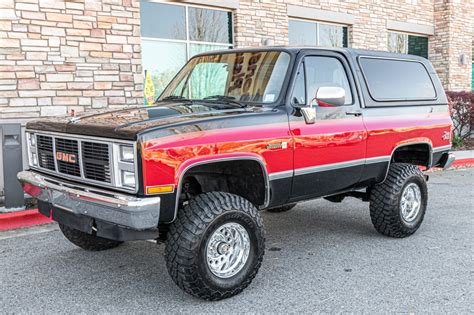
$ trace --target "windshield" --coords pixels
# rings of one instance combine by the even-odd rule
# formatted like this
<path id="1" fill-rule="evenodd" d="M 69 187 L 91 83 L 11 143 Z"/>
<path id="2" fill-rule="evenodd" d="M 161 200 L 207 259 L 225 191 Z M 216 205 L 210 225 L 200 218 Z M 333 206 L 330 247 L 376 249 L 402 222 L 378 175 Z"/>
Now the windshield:
<path id="1" fill-rule="evenodd" d="M 254 52 L 243 52 L 216 54 L 196 57 L 191 59 L 164 91 L 159 100 L 169 97 L 184 98 L 194 100 L 201 100 L 206 98 L 221 97 L 231 98 L 241 102 L 272 103 L 278 100 L 287 71 L 290 59 L 289 54 L 279 51 L 258 51 Z"/>

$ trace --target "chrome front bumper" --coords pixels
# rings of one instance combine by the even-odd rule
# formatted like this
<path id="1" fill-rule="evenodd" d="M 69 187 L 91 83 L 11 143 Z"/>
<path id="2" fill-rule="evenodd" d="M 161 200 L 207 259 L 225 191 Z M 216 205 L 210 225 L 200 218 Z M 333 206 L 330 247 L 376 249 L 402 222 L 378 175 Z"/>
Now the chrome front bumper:
<path id="1" fill-rule="evenodd" d="M 160 208 L 160 197 L 140 198 L 132 196 L 94 188 L 89 186 L 85 186 L 60 180 L 32 171 L 21 171 L 17 176 L 22 185 L 25 192 L 34 197 L 55 207 L 75 214 L 93 218 L 132 229 L 141 230 L 157 228 L 159 220 Z"/>

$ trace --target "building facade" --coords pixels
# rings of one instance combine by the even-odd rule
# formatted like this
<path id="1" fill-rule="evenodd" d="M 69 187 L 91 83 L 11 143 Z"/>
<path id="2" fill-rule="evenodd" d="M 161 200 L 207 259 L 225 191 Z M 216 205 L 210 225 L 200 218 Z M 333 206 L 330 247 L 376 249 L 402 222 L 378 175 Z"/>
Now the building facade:
<path id="1" fill-rule="evenodd" d="M 474 85 L 473 66 L 474 0 L 392 0 L 388 1 L 296 0 L 185 0 L 179 1 L 141 0 L 0 0 L 0 123 L 24 123 L 34 118 L 75 113 L 92 109 L 111 108 L 151 103 L 183 64 L 194 54 L 208 50 L 269 45 L 300 45 L 339 46 L 409 53 L 426 57 L 432 62 L 446 90 L 472 90 Z M 2 179 L 0 173 L 0 191 Z"/>

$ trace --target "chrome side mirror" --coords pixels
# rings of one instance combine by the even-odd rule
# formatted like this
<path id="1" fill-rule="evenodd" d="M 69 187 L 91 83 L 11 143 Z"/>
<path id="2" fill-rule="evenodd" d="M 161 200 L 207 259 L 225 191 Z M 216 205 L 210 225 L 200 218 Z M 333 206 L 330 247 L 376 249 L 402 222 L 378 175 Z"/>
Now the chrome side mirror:
<path id="1" fill-rule="evenodd" d="M 342 106 L 345 104 L 346 94 L 344 89 L 340 87 L 330 86 L 319 87 L 316 93 L 316 97 L 317 102 L 321 105 L 320 103 L 324 103 L 329 105 L 332 106 Z"/>

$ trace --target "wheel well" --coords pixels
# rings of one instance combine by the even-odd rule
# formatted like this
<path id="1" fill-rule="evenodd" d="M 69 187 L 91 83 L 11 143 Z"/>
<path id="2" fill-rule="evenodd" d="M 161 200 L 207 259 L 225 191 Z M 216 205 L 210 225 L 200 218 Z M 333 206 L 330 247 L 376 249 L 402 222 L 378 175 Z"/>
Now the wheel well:
<path id="1" fill-rule="evenodd" d="M 425 166 L 430 169 L 432 160 L 431 153 L 431 148 L 429 144 L 425 143 L 421 143 L 419 144 L 414 144 L 402 146 L 396 149 L 393 153 L 391 159 L 391 163 L 406 163 Z"/>
<path id="2" fill-rule="evenodd" d="M 197 165 L 186 171 L 179 185 L 181 185 L 180 194 L 180 203 L 187 201 L 194 195 L 206 192 L 217 191 L 221 191 L 235 194 L 245 198 L 257 206 L 261 206 L 265 204 L 267 195 L 267 190 L 266 174 L 262 166 L 259 162 L 252 160 L 237 160 L 235 161 L 219 161 L 214 163 Z"/>

